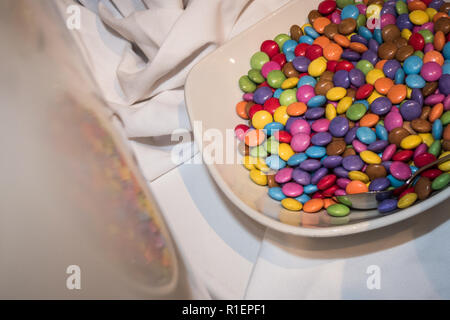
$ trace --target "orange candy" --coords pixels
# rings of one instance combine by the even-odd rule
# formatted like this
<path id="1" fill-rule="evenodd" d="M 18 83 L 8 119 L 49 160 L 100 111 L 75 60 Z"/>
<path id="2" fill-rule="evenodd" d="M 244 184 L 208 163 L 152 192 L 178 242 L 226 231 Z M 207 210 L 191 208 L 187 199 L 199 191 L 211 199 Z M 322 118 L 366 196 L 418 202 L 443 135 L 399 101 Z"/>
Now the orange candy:
<path id="1" fill-rule="evenodd" d="M 384 64 L 388 61 L 386 59 L 378 61 L 374 67 L 376 69 L 383 70 L 383 68 Z"/>
<path id="2" fill-rule="evenodd" d="M 421 1 L 415 0 L 408 3 L 408 8 L 410 12 L 416 10 L 423 10 L 423 11 L 427 9 L 427 7 L 425 3 Z"/>
<path id="3" fill-rule="evenodd" d="M 365 115 L 360 119 L 359 123 L 361 127 L 371 127 L 375 126 L 378 122 L 379 120 L 379 116 L 375 114 L 369 113 Z"/>
<path id="4" fill-rule="evenodd" d="M 324 57 L 328 60 L 334 61 L 338 61 L 340 58 L 343 52 L 343 50 L 341 46 L 335 43 L 330 43 L 323 49 L 323 53 Z"/>
<path id="5" fill-rule="evenodd" d="M 398 104 L 406 98 L 407 93 L 407 89 L 406 85 L 401 84 L 397 84 L 392 86 L 387 95 L 387 96 L 392 103 L 394 104 Z"/>
<path id="6" fill-rule="evenodd" d="M 342 47 L 346 47 L 350 46 L 351 43 L 349 39 L 345 36 L 340 34 L 336 34 L 333 38 L 334 41 Z"/>
<path id="7" fill-rule="evenodd" d="M 364 45 L 364 44 L 357 42 L 351 42 L 349 46 L 350 49 L 359 53 L 362 53 L 368 50 L 367 46 Z"/>
<path id="8" fill-rule="evenodd" d="M 447 17 L 448 15 L 446 13 L 442 12 L 437 12 L 433 17 L 433 22 L 436 22 L 439 18 L 443 17 Z"/>
<path id="9" fill-rule="evenodd" d="M 329 198 L 325 198 L 327 199 L 323 199 L 324 205 L 324 207 L 325 209 L 334 204 L 336 204 L 336 203 L 333 199 Z"/>
<path id="10" fill-rule="evenodd" d="M 330 42 L 330 40 L 325 36 L 321 36 L 317 37 L 314 41 L 313 44 L 316 44 L 323 48 L 325 48 Z"/>
<path id="11" fill-rule="evenodd" d="M 241 101 L 236 104 L 236 112 L 238 115 L 239 116 L 244 119 L 249 119 L 249 118 L 247 114 L 245 109 L 247 102 L 245 101 Z"/>
<path id="12" fill-rule="evenodd" d="M 257 146 L 261 144 L 264 140 L 265 138 L 265 134 L 263 130 L 253 129 L 255 130 L 248 130 L 245 135 L 244 140 L 245 144 L 251 147 Z"/>
<path id="13" fill-rule="evenodd" d="M 435 62 L 442 66 L 444 63 L 444 59 L 441 53 L 435 50 L 432 50 L 426 53 L 425 54 L 423 58 L 423 63 L 431 62 Z"/>
<path id="14" fill-rule="evenodd" d="M 381 94 L 386 95 L 392 87 L 394 84 L 393 80 L 390 79 L 390 78 L 384 77 L 386 78 L 380 78 L 375 81 L 374 86 L 377 92 Z"/>
<path id="15" fill-rule="evenodd" d="M 320 211 L 324 206 L 324 200 L 319 198 L 315 198 L 317 199 L 312 199 L 307 201 L 303 206 L 303 211 L 308 213 L 312 213 Z"/>
<path id="16" fill-rule="evenodd" d="M 346 188 L 346 192 L 347 194 L 351 194 L 364 193 L 369 191 L 367 185 L 361 181 L 358 180 L 354 180 L 347 184 Z"/>
<path id="17" fill-rule="evenodd" d="M 441 31 L 437 31 L 434 36 L 433 45 L 436 50 L 441 51 L 443 51 L 442 50 L 444 46 L 446 41 L 444 33 Z"/>
<path id="18" fill-rule="evenodd" d="M 313 23 L 313 27 L 318 33 L 323 34 L 325 27 L 331 23 L 331 22 L 328 18 L 324 17 L 319 17 L 315 19 Z"/>
<path id="19" fill-rule="evenodd" d="M 440 118 L 443 113 L 444 109 L 444 107 L 442 103 L 439 103 L 434 106 L 433 106 L 431 110 L 428 118 L 430 122 L 434 122 L 436 120 Z"/>
<path id="20" fill-rule="evenodd" d="M 303 114 L 307 111 L 307 106 L 305 103 L 301 102 L 294 102 L 287 107 L 286 111 L 289 116 L 299 116 Z"/>

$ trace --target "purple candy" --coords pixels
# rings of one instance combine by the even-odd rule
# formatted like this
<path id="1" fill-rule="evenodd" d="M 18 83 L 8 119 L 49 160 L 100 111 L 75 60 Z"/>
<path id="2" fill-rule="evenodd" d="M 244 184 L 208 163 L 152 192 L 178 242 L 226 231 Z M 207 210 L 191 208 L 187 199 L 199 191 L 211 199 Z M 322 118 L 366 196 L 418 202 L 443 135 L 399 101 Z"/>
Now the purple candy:
<path id="1" fill-rule="evenodd" d="M 255 90 L 253 97 L 254 102 L 258 104 L 263 105 L 266 101 L 267 100 L 273 96 L 273 93 L 270 87 L 264 86 L 262 86 Z"/>
<path id="2" fill-rule="evenodd" d="M 327 156 L 323 161 L 323 165 L 325 168 L 329 168 L 331 169 L 336 167 L 340 165 L 343 159 L 341 156 L 333 155 L 331 156 Z"/>
<path id="3" fill-rule="evenodd" d="M 401 105 L 400 110 L 400 112 L 404 120 L 409 121 L 419 118 L 422 112 L 422 108 L 419 104 L 419 103 L 414 100 L 407 100 Z"/>
<path id="4" fill-rule="evenodd" d="M 357 52 L 353 50 L 349 49 L 345 49 L 341 55 L 342 58 L 351 61 L 358 61 L 361 57 L 361 55 Z"/>
<path id="5" fill-rule="evenodd" d="M 378 211 L 382 213 L 384 213 L 392 211 L 396 209 L 397 209 L 397 200 L 395 199 L 386 199 L 384 200 L 378 204 Z"/>
<path id="6" fill-rule="evenodd" d="M 378 140 L 369 144 L 367 148 L 369 150 L 377 153 L 380 152 L 381 152 L 388 146 L 389 142 L 386 140 Z"/>
<path id="7" fill-rule="evenodd" d="M 424 98 L 421 89 L 415 88 L 413 88 L 411 94 L 411 99 L 419 103 L 420 106 L 423 106 L 424 100 Z"/>
<path id="8" fill-rule="evenodd" d="M 372 39 L 369 40 L 368 45 L 368 49 L 373 52 L 377 53 L 378 52 L 379 44 L 376 40 L 372 38 Z"/>
<path id="9" fill-rule="evenodd" d="M 307 159 L 300 164 L 299 168 L 303 169 L 303 170 L 311 172 L 312 171 L 318 170 L 321 166 L 321 164 L 319 160 L 313 159 Z"/>
<path id="10" fill-rule="evenodd" d="M 421 144 L 416 148 L 414 152 L 413 157 L 414 158 L 419 155 L 427 152 L 428 148 L 428 146 L 424 143 Z"/>
<path id="11" fill-rule="evenodd" d="M 382 164 L 385 168 L 388 172 L 392 163 L 392 161 L 383 161 Z"/>
<path id="12" fill-rule="evenodd" d="M 351 180 L 346 178 L 338 178 L 336 181 L 336 183 L 340 188 L 345 189 L 347 185 L 347 184 L 351 182 Z"/>
<path id="13" fill-rule="evenodd" d="M 361 59 L 369 61 L 372 65 L 374 65 L 376 64 L 378 60 L 378 56 L 377 53 L 371 50 L 367 50 L 361 55 Z"/>
<path id="14" fill-rule="evenodd" d="M 325 146 L 329 144 L 332 140 L 332 137 L 330 133 L 326 132 L 319 132 L 312 136 L 311 141 L 312 144 L 314 145 L 321 146 Z"/>
<path id="15" fill-rule="evenodd" d="M 342 137 L 347 133 L 349 128 L 349 124 L 348 119 L 344 117 L 339 116 L 334 118 L 333 118 L 330 123 L 329 128 L 330 133 L 335 137 Z"/>
<path id="16" fill-rule="evenodd" d="M 349 73 L 347 70 L 338 70 L 333 76 L 333 82 L 335 86 L 340 87 L 347 88 L 350 86 L 350 82 Z"/>
<path id="17" fill-rule="evenodd" d="M 325 113 L 325 109 L 321 107 L 318 107 L 314 108 L 308 108 L 305 114 L 305 118 L 309 120 L 315 120 L 321 118 Z"/>
<path id="18" fill-rule="evenodd" d="M 396 20 L 396 23 L 397 27 L 401 30 L 406 29 L 410 30 L 413 29 L 414 26 L 412 22 L 410 21 L 408 12 L 403 14 L 399 15 Z"/>
<path id="19" fill-rule="evenodd" d="M 351 155 L 344 158 L 343 159 L 342 164 L 343 168 L 349 171 L 358 171 L 362 169 L 364 165 L 364 163 L 361 158 L 357 155 Z"/>
<path id="20" fill-rule="evenodd" d="M 358 87 L 362 86 L 365 82 L 365 77 L 364 73 L 360 70 L 356 68 L 354 68 L 348 72 L 350 83 L 354 86 Z"/>
<path id="21" fill-rule="evenodd" d="M 340 166 L 338 167 L 337 167 L 333 169 L 333 173 L 337 176 L 341 178 L 348 178 L 348 175 L 349 171 L 348 171 L 342 167 Z"/>
<path id="22" fill-rule="evenodd" d="M 364 44 L 366 47 L 368 44 L 368 43 L 367 39 L 362 36 L 358 34 L 353 34 L 355 35 L 352 35 L 350 39 L 352 43 L 353 42 L 356 42 Z"/>
<path id="23" fill-rule="evenodd" d="M 375 99 L 370 106 L 371 111 L 375 114 L 380 115 L 384 115 L 388 113 L 391 109 L 392 108 L 392 104 L 390 100 L 388 98 L 384 97 L 380 97 L 376 99 Z"/>
<path id="24" fill-rule="evenodd" d="M 350 129 L 345 136 L 344 141 L 345 139 L 346 144 L 351 144 L 356 137 L 356 133 L 358 129 L 358 127 L 354 127 Z"/>
<path id="25" fill-rule="evenodd" d="M 391 79 L 394 79 L 396 72 L 401 66 L 400 62 L 396 60 L 387 60 L 383 66 L 383 71 L 386 76 Z"/>
<path id="26" fill-rule="evenodd" d="M 324 176 L 328 174 L 328 169 L 321 167 L 323 168 L 318 169 L 312 176 L 311 180 L 311 184 L 312 184 L 316 185 Z"/>
<path id="27" fill-rule="evenodd" d="M 447 95 L 449 95 L 450 93 L 450 74 L 443 74 L 439 80 L 439 89 L 440 93 Z"/>
<path id="28" fill-rule="evenodd" d="M 307 58 L 303 56 L 297 56 L 292 60 L 292 64 L 295 69 L 300 72 L 306 72 L 308 71 L 308 67 L 311 61 Z"/>
<path id="29" fill-rule="evenodd" d="M 303 185 L 307 185 L 311 183 L 311 177 L 309 173 L 299 168 L 296 168 L 292 173 L 292 179 L 299 184 Z"/>
<path id="30" fill-rule="evenodd" d="M 369 191 L 382 191 L 386 189 L 390 186 L 390 182 L 387 178 L 383 177 L 381 177 L 373 180 L 369 185 Z"/>
<path id="31" fill-rule="evenodd" d="M 428 6 L 430 8 L 432 8 L 438 11 L 439 11 L 440 8 L 444 2 L 443 0 L 434 0 L 430 2 Z"/>

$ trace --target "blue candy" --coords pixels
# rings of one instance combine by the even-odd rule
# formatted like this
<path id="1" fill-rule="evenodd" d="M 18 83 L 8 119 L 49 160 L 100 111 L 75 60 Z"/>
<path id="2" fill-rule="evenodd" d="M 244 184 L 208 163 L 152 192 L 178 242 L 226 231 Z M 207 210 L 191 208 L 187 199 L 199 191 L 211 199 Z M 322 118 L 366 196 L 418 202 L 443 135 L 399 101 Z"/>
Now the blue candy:
<path id="1" fill-rule="evenodd" d="M 341 19 L 351 18 L 356 20 L 359 14 L 359 9 L 354 5 L 348 5 L 344 7 L 341 12 Z"/>
<path id="2" fill-rule="evenodd" d="M 305 186 L 304 187 L 304 193 L 306 194 L 310 194 L 315 192 L 319 190 L 318 189 L 316 185 L 310 184 Z"/>
<path id="3" fill-rule="evenodd" d="M 359 35 L 360 35 L 366 39 L 369 40 L 373 38 L 372 34 L 368 28 L 364 26 L 360 26 L 358 30 Z"/>
<path id="4" fill-rule="evenodd" d="M 294 52 L 295 49 L 298 44 L 297 41 L 293 40 L 288 40 L 284 42 L 282 49 L 284 54 L 287 54 L 289 52 Z"/>
<path id="5" fill-rule="evenodd" d="M 274 132 L 279 131 L 284 129 L 284 125 L 278 122 L 273 122 L 269 123 L 264 126 L 264 130 L 266 130 L 267 135 L 272 136 Z"/>
<path id="6" fill-rule="evenodd" d="M 403 68 L 404 72 L 408 75 L 413 74 L 419 74 L 420 71 L 423 65 L 423 62 L 421 58 L 417 56 L 413 55 L 411 56 L 410 56 L 405 60 L 403 64 Z"/>
<path id="7" fill-rule="evenodd" d="M 432 133 L 433 137 L 435 140 L 439 140 L 442 138 L 443 130 L 443 125 L 441 120 L 439 119 L 438 119 L 434 121 L 432 127 Z"/>
<path id="8" fill-rule="evenodd" d="M 310 197 L 306 194 L 305 193 L 303 194 L 302 195 L 295 198 L 295 199 L 303 204 L 312 199 L 310 198 L 312 197 Z"/>
<path id="9" fill-rule="evenodd" d="M 280 88 L 278 89 L 274 92 L 273 97 L 279 99 L 279 98 L 281 94 L 284 90 L 283 90 Z"/>
<path id="10" fill-rule="evenodd" d="M 407 76 L 405 81 L 407 86 L 411 88 L 422 88 L 425 86 L 426 82 L 420 75 L 416 74 L 411 74 Z"/>
<path id="11" fill-rule="evenodd" d="M 306 43 L 312 45 L 314 41 L 315 40 L 311 37 L 307 35 L 304 35 L 299 38 L 299 43 Z"/>
<path id="12" fill-rule="evenodd" d="M 292 62 L 295 58 L 296 57 L 294 53 L 295 52 L 289 52 L 285 54 L 287 62 Z"/>
<path id="13" fill-rule="evenodd" d="M 447 42 L 444 46 L 443 50 L 442 51 L 443 55 L 445 59 L 450 59 L 450 42 Z"/>
<path id="14" fill-rule="evenodd" d="M 268 157 L 265 160 L 266 163 L 269 167 L 270 168 L 274 170 L 279 170 L 285 167 L 286 167 L 286 162 L 277 155 L 272 155 Z"/>
<path id="15" fill-rule="evenodd" d="M 388 133 L 386 129 L 383 125 L 379 124 L 377 124 L 375 128 L 375 132 L 378 139 L 383 140 L 388 140 Z"/>
<path id="16" fill-rule="evenodd" d="M 308 26 L 304 28 L 304 30 L 306 34 L 307 35 L 314 39 L 315 39 L 320 36 L 320 34 L 310 26 Z"/>
<path id="17" fill-rule="evenodd" d="M 313 158 L 322 158 L 325 154 L 326 156 L 326 148 L 319 146 L 311 146 L 307 148 L 305 152 L 308 157 Z"/>
<path id="18" fill-rule="evenodd" d="M 380 44 L 383 43 L 382 35 L 381 30 L 382 29 L 374 29 L 373 35 L 375 40 Z"/>
<path id="19" fill-rule="evenodd" d="M 402 186 L 404 183 L 404 181 L 399 180 L 394 177 L 390 174 L 387 177 L 391 183 L 392 186 L 396 188 Z"/>
<path id="20" fill-rule="evenodd" d="M 268 189 L 268 194 L 271 198 L 275 200 L 280 201 L 286 198 L 286 197 L 283 193 L 281 188 L 279 187 L 273 187 Z"/>
<path id="21" fill-rule="evenodd" d="M 317 80 L 313 77 L 308 75 L 304 75 L 306 76 L 301 77 L 298 82 L 297 84 L 297 88 L 299 88 L 304 85 L 309 85 L 313 87 L 315 87 L 317 83 Z"/>
<path id="22" fill-rule="evenodd" d="M 326 102 L 327 101 L 325 96 L 321 95 L 317 95 L 313 97 L 307 102 L 307 106 L 311 108 L 314 108 L 323 106 Z"/>
<path id="23" fill-rule="evenodd" d="M 376 135 L 370 128 L 366 127 L 361 127 L 357 129 L 356 134 L 358 140 L 365 144 L 370 144 L 376 141 Z"/>
<path id="24" fill-rule="evenodd" d="M 403 84 L 404 82 L 405 77 L 405 73 L 403 69 L 399 68 L 395 73 L 394 80 L 395 84 Z"/>
<path id="25" fill-rule="evenodd" d="M 302 162 L 308 158 L 306 154 L 304 153 L 297 153 L 289 158 L 287 164 L 292 167 L 299 165 Z"/>

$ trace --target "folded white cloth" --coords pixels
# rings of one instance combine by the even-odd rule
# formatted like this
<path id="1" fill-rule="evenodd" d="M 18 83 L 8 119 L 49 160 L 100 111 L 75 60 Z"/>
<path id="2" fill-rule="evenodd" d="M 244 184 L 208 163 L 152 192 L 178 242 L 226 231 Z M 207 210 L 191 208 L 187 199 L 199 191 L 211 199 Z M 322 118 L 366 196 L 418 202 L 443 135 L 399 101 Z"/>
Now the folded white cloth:
<path id="1" fill-rule="evenodd" d="M 127 135 L 137 156 L 138 161 L 146 178 L 152 180 L 171 169 L 184 160 L 175 161 L 171 160 L 171 147 L 175 143 L 170 141 L 170 136 L 174 130 L 182 128 L 191 130 L 185 108 L 183 87 L 189 70 L 200 59 L 231 37 L 242 31 L 288 1 L 286 0 L 114 0 L 65 0 L 65 5 L 81 3 L 81 28 L 75 32 L 89 67 L 104 97 L 116 114 L 120 117 Z M 195 148 L 190 148 L 191 154 L 195 153 Z"/>

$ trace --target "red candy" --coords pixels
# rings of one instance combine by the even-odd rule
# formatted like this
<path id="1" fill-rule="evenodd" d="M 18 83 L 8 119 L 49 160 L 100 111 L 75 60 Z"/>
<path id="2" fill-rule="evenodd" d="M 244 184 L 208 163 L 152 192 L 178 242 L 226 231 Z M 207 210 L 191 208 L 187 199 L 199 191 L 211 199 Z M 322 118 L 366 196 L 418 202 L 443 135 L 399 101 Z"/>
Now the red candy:
<path id="1" fill-rule="evenodd" d="M 332 60 L 331 60 L 327 62 L 327 70 L 333 72 L 335 72 L 337 64 L 338 64 L 338 61 Z"/>
<path id="2" fill-rule="evenodd" d="M 321 179 L 319 181 L 317 184 L 317 188 L 320 190 L 324 190 L 330 188 L 335 183 L 337 178 L 336 175 L 331 174 L 325 176 Z"/>
<path id="3" fill-rule="evenodd" d="M 249 110 L 248 114 L 250 118 L 251 119 L 256 112 L 263 110 L 263 106 L 262 106 L 258 104 L 255 104 L 251 106 Z"/>
<path id="4" fill-rule="evenodd" d="M 425 45 L 425 41 L 423 36 L 419 33 L 413 33 L 410 37 L 408 41 L 408 44 L 412 46 L 417 52 L 417 50 L 421 50 L 423 49 Z"/>
<path id="5" fill-rule="evenodd" d="M 280 105 L 279 100 L 273 97 L 270 97 L 264 104 L 264 110 L 268 111 L 269 112 L 273 115 L 275 111 Z"/>
<path id="6" fill-rule="evenodd" d="M 339 61 L 336 66 L 335 71 L 344 70 L 349 71 L 353 69 L 354 67 L 354 66 L 351 62 L 346 60 L 341 60 L 343 61 Z"/>
<path id="7" fill-rule="evenodd" d="M 245 134 L 249 129 L 250 128 L 246 125 L 244 124 L 240 124 L 235 127 L 235 134 L 238 140 L 243 141 L 245 136 Z"/>
<path id="8" fill-rule="evenodd" d="M 277 54 L 273 57 L 272 58 L 271 60 L 278 63 L 281 67 L 282 68 L 286 63 L 287 62 L 286 57 L 283 53 L 279 53 Z"/>
<path id="9" fill-rule="evenodd" d="M 412 150 L 402 150 L 398 152 L 392 157 L 393 162 L 394 161 L 401 161 L 405 162 L 409 160 L 410 160 L 414 153 Z"/>
<path id="10" fill-rule="evenodd" d="M 367 83 L 358 88 L 358 89 L 355 96 L 358 100 L 364 99 L 370 96 L 370 95 L 373 91 L 374 88 L 373 85 Z"/>
<path id="11" fill-rule="evenodd" d="M 299 43 L 294 50 L 295 57 L 296 56 L 305 56 L 306 52 L 306 51 L 310 45 L 306 43 Z"/>
<path id="12" fill-rule="evenodd" d="M 261 44 L 260 51 L 264 52 L 265 53 L 271 58 L 278 54 L 280 51 L 278 44 L 275 41 L 271 40 L 266 40 Z"/>
<path id="13" fill-rule="evenodd" d="M 325 197 L 323 194 L 318 191 L 316 192 L 312 195 L 312 199 L 318 199 L 316 198 L 324 199 Z"/>
<path id="14" fill-rule="evenodd" d="M 339 188 L 337 185 L 334 185 L 329 188 L 323 191 L 322 194 L 326 197 L 332 197 L 334 194 Z"/>
<path id="15" fill-rule="evenodd" d="M 284 130 L 282 130 L 274 132 L 273 136 L 280 142 L 283 143 L 290 143 L 292 137 L 290 133 Z"/>
<path id="16" fill-rule="evenodd" d="M 420 174 L 421 176 L 426 177 L 433 180 L 434 179 L 443 173 L 441 170 L 437 169 L 430 169 L 426 170 Z"/>
<path id="17" fill-rule="evenodd" d="M 314 44 L 312 45 L 311 45 L 306 49 L 305 56 L 312 61 L 322 56 L 323 54 L 323 50 L 321 46 Z"/>
<path id="18" fill-rule="evenodd" d="M 325 0 L 320 3 L 318 7 L 318 11 L 323 15 L 328 15 L 332 13 L 336 8 L 336 1 L 332 0 Z"/>
<path id="19" fill-rule="evenodd" d="M 399 198 L 400 198 L 409 193 L 411 193 L 415 192 L 414 187 L 411 187 L 404 190 L 404 191 L 400 193 Z"/>
<path id="20" fill-rule="evenodd" d="M 420 168 L 436 160 L 436 158 L 433 154 L 427 153 L 423 153 L 421 154 L 420 154 L 415 157 L 414 158 L 414 164 L 418 167 Z"/>

